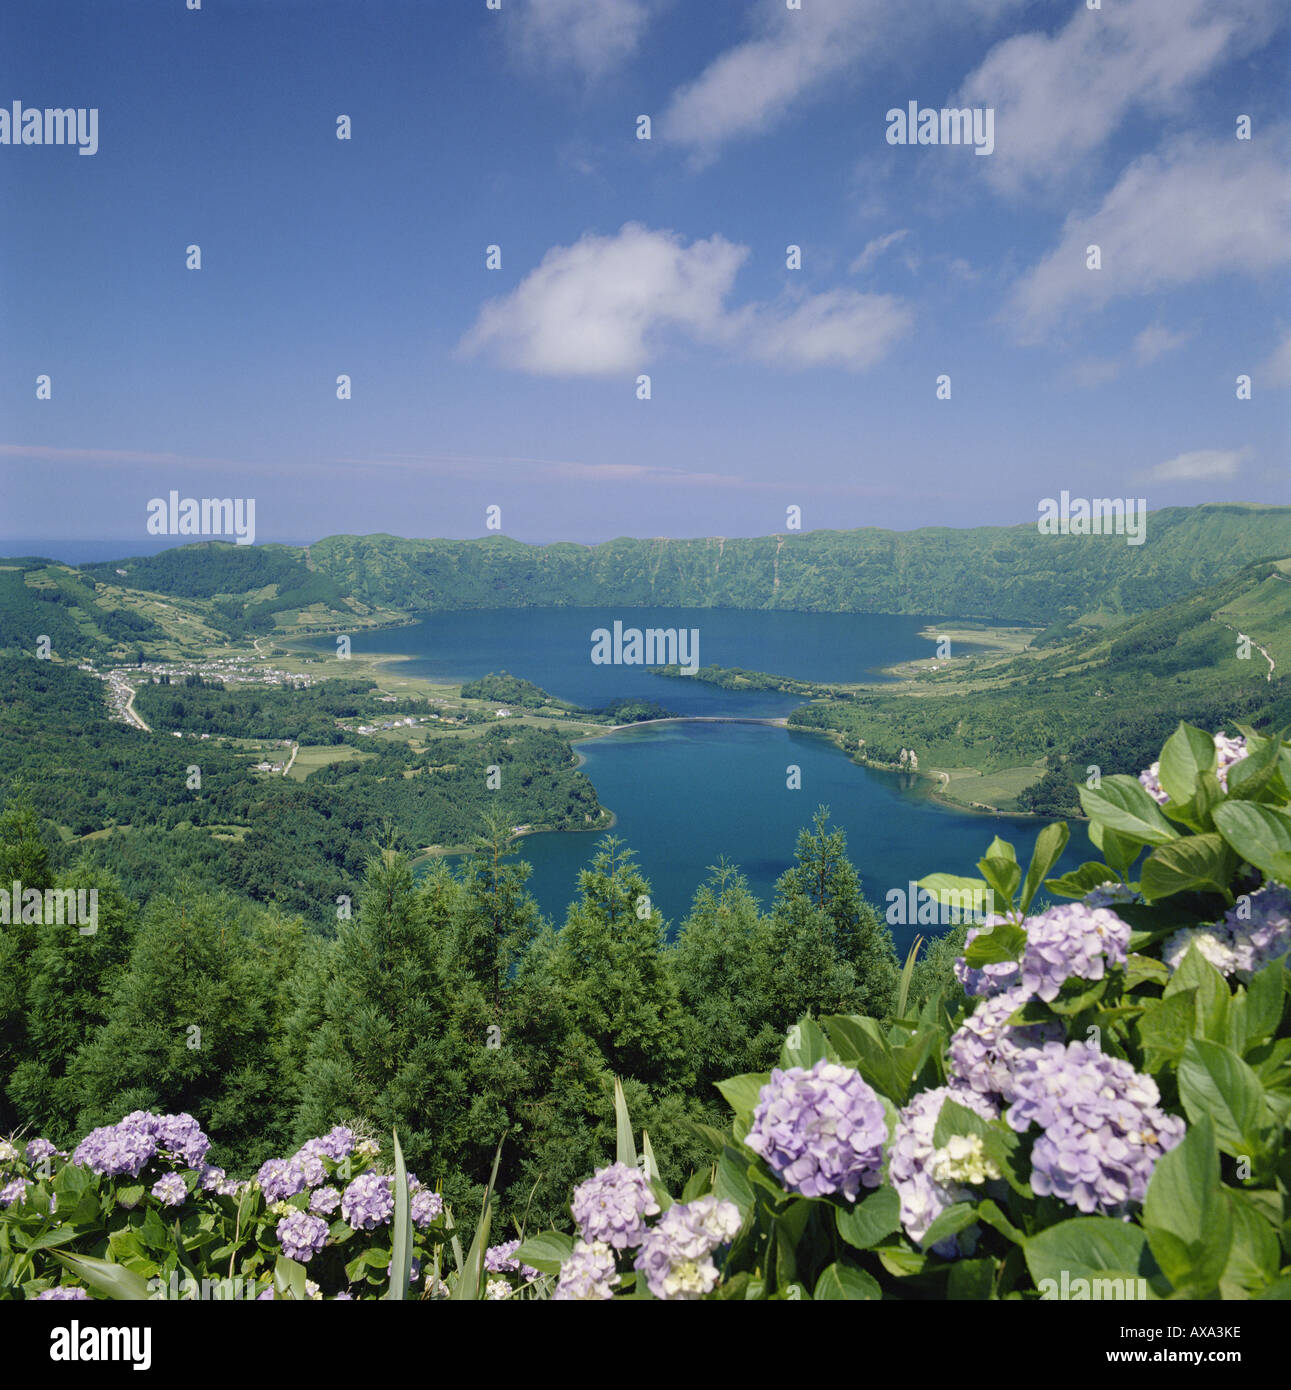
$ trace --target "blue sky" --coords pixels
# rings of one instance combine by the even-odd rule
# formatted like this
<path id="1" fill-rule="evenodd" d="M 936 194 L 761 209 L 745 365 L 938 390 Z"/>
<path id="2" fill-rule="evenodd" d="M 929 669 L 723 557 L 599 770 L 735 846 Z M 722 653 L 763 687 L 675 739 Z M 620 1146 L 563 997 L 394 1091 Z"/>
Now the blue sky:
<path id="1" fill-rule="evenodd" d="M 1143 496 L 1154 507 L 1218 500 L 1290 502 L 1291 206 L 1285 9 L 1273 0 L 1105 0 L 1103 8 L 1012 0 L 817 0 L 700 4 L 685 0 L 390 0 L 207 0 L 194 12 L 181 0 L 9 6 L 0 21 L 0 106 L 99 108 L 99 150 L 0 144 L 0 539 L 95 538 L 143 550 L 148 499 L 163 495 L 254 497 L 258 540 L 307 541 L 338 532 L 479 536 L 489 504 L 502 507 L 503 532 L 527 540 L 772 533 L 798 505 L 806 528 L 1030 523 L 1043 496 Z M 908 105 L 993 109 L 995 150 L 888 144 L 886 112 Z M 1086 269 L 1086 244 L 1102 246 L 1103 269 Z M 1237 400 L 1238 374 L 1252 375 L 1252 399 Z M 1252 140 L 1235 139 L 1238 115 L 1251 116 Z M 202 269 L 184 267 L 189 244 L 201 245 Z M 336 400 L 339 374 L 352 377 L 352 399 Z M 788 245 L 802 246 L 802 269 L 786 268 Z M 51 400 L 36 399 L 38 374 L 50 374 Z M 486 269 L 488 245 L 501 246 L 502 269 Z"/>

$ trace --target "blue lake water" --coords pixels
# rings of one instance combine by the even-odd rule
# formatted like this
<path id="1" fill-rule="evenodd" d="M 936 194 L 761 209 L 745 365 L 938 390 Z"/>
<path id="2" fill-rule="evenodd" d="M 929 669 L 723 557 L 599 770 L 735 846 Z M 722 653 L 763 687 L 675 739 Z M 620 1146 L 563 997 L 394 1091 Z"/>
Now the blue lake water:
<path id="1" fill-rule="evenodd" d="M 755 895 L 768 904 L 776 880 L 792 862 L 796 837 L 822 803 L 830 808 L 832 824 L 844 830 L 867 897 L 882 909 L 890 891 L 936 871 L 976 876 L 975 863 L 996 833 L 1013 843 L 1024 864 L 1044 823 L 1034 819 L 970 815 L 935 804 L 921 778 L 858 767 L 825 738 L 773 726 L 735 723 L 648 724 L 576 744 L 601 800 L 618 817 L 614 833 L 635 851 L 656 903 L 674 931 L 686 914 L 697 886 L 721 856 L 742 868 Z M 526 610 L 433 614 L 414 626 L 353 636 L 354 652 L 394 652 L 412 657 L 400 670 L 436 679 L 467 679 L 502 669 L 535 682 L 555 695 L 591 707 L 625 696 L 650 698 L 683 715 L 765 717 L 785 714 L 802 700 L 769 692 L 734 693 L 693 681 L 654 676 L 635 667 L 591 665 L 591 632 L 620 618 L 625 625 L 699 628 L 701 662 L 824 680 L 876 680 L 879 666 L 931 654 L 931 645 L 917 634 L 931 619 L 888 615 L 772 613 L 722 610 Z M 530 889 L 546 914 L 560 923 L 600 835 L 545 832 L 519 841 L 519 855 L 533 866 Z M 1080 824 L 1057 871 L 1096 856 Z M 925 927 L 893 925 L 899 949 Z M 789 766 L 800 768 L 801 790 L 787 789 Z"/>

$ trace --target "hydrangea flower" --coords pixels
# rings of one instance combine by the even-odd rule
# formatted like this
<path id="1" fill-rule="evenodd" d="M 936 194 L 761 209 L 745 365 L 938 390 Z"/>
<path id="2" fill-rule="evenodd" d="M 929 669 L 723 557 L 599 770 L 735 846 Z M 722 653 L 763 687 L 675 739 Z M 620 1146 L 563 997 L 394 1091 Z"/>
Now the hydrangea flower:
<path id="1" fill-rule="evenodd" d="M 86 1290 L 78 1286 L 64 1285 L 58 1285 L 45 1290 L 35 1296 L 35 1301 L 91 1301 Z"/>
<path id="2" fill-rule="evenodd" d="M 951 1038 L 947 1050 L 947 1069 L 954 1085 L 1006 1103 L 1013 1098 L 1012 1070 L 1017 1058 L 1025 1051 L 1062 1036 L 1061 1025 L 1055 1020 L 1035 1025 L 1007 1025 L 1007 1018 L 1031 998 L 1025 986 L 1020 985 L 982 1001 Z"/>
<path id="3" fill-rule="evenodd" d="M 168 1173 L 161 1177 L 151 1188 L 151 1195 L 165 1206 L 180 1206 L 186 1201 L 188 1193 L 184 1181 L 178 1174 Z"/>
<path id="4" fill-rule="evenodd" d="M 952 963 L 955 977 L 969 996 L 980 997 L 989 997 L 1015 985 L 1019 975 L 1018 961 L 1010 961 L 991 963 L 979 968 L 969 968 L 963 955 Z M 969 927 L 965 939 L 965 951 L 979 935 L 986 935 L 994 926 L 1004 923 L 1007 919 L 998 915 L 990 915 L 981 926 Z"/>
<path id="5" fill-rule="evenodd" d="M 488 1279 L 486 1286 L 486 1299 L 495 1301 L 509 1298 L 512 1292 L 511 1286 L 505 1279 L 499 1278 Z"/>
<path id="6" fill-rule="evenodd" d="M 365 1138 L 354 1145 L 353 1152 L 361 1157 L 369 1158 L 378 1156 L 381 1151 L 379 1143 L 374 1139 Z"/>
<path id="7" fill-rule="evenodd" d="M 574 1190 L 570 1211 L 586 1243 L 604 1242 L 617 1250 L 635 1247 L 641 1243 L 646 1230 L 644 1217 L 659 1213 L 660 1207 L 645 1176 L 639 1169 L 618 1161 L 608 1167 L 598 1170 Z"/>
<path id="8" fill-rule="evenodd" d="M 389 1177 L 367 1172 L 355 1178 L 347 1187 L 342 1197 L 341 1206 L 342 1216 L 354 1230 L 371 1230 L 390 1221 L 394 1208 L 393 1184 Z"/>
<path id="9" fill-rule="evenodd" d="M 742 1225 L 739 1210 L 733 1203 L 708 1196 L 687 1204 L 674 1204 L 646 1235 L 635 1261 L 635 1268 L 644 1275 L 651 1292 L 658 1298 L 672 1300 L 696 1299 L 711 1291 L 717 1284 L 719 1275 L 711 1256 L 717 1247 L 734 1239 Z"/>
<path id="10" fill-rule="evenodd" d="M 1119 881 L 1110 880 L 1085 894 L 1081 901 L 1085 906 L 1095 908 L 1108 908 L 1117 904 L 1137 903 L 1142 901 L 1142 894 Z"/>
<path id="11" fill-rule="evenodd" d="M 311 1213 L 329 1215 L 336 1210 L 341 1201 L 341 1193 L 336 1187 L 331 1186 L 316 1188 L 310 1196 L 308 1209 Z"/>
<path id="12" fill-rule="evenodd" d="M 1229 770 L 1234 764 L 1247 756 L 1246 742 L 1242 736 L 1228 737 L 1221 731 L 1213 736 L 1217 754 L 1217 778 L 1221 787 L 1227 792 L 1227 779 Z M 1159 761 L 1154 761 L 1149 768 L 1141 772 L 1138 780 L 1158 803 L 1164 805 L 1170 800 L 1162 788 L 1159 779 Z"/>
<path id="13" fill-rule="evenodd" d="M 290 1161 L 299 1168 L 305 1187 L 313 1188 L 323 1185 L 327 1180 L 327 1173 L 321 1157 L 317 1151 L 306 1145 L 295 1154 Z"/>
<path id="14" fill-rule="evenodd" d="M 1068 903 L 1048 909 L 1026 922 L 1027 941 L 1020 963 L 1021 982 L 1031 994 L 1047 1002 L 1056 998 L 1063 984 L 1070 978 L 1094 981 L 1104 978 L 1105 962 L 1124 966 L 1131 928 L 1128 924 L 1108 909 L 1087 907 L 1082 903 Z"/>
<path id="15" fill-rule="evenodd" d="M 324 1248 L 329 1232 L 328 1224 L 320 1218 L 303 1211 L 294 1210 L 277 1223 L 276 1232 L 279 1244 L 287 1257 L 305 1264 Z"/>
<path id="16" fill-rule="evenodd" d="M 257 1171 L 256 1180 L 264 1194 L 266 1203 L 270 1205 L 295 1195 L 306 1187 L 305 1175 L 301 1165 L 293 1159 L 269 1159 Z"/>
<path id="17" fill-rule="evenodd" d="M 1033 1144 L 1031 1186 L 1038 1196 L 1052 1195 L 1086 1213 L 1124 1215 L 1127 1203 L 1142 1200 L 1157 1160 L 1184 1138 L 1184 1121 L 1159 1109 L 1159 1093 L 1154 1079 L 1136 1072 L 1127 1061 L 1112 1057 L 1079 1040 L 1066 1045 L 1054 1042 L 1020 1056 L 1015 1073 L 1015 1100 L 1005 1116 L 1012 1128 L 1024 1133 L 1033 1122 L 1045 1131 Z"/>
<path id="18" fill-rule="evenodd" d="M 0 1188 L 0 1208 L 8 1208 L 25 1200 L 26 1189 L 30 1185 L 28 1180 L 20 1176 L 14 1178 L 7 1184 Z"/>
<path id="19" fill-rule="evenodd" d="M 561 1267 L 558 1284 L 552 1300 L 571 1301 L 587 1301 L 606 1300 L 613 1297 L 613 1287 L 622 1281 L 616 1269 L 613 1249 L 606 1242 L 578 1240 Z"/>
<path id="20" fill-rule="evenodd" d="M 439 1216 L 444 1208 L 441 1194 L 421 1188 L 410 1196 L 410 1215 L 413 1222 L 419 1228 L 424 1229 L 433 1223 Z"/>
<path id="21" fill-rule="evenodd" d="M 0 1140 L 0 1164 L 5 1164 L 17 1162 L 19 1158 L 19 1153 L 15 1146 L 7 1140 Z"/>
<path id="22" fill-rule="evenodd" d="M 1237 970 L 1237 954 L 1233 947 L 1232 938 L 1225 923 L 1179 929 L 1164 942 L 1162 949 L 1162 960 L 1171 973 L 1177 970 L 1189 948 L 1195 944 L 1203 956 L 1223 975 L 1230 978 Z"/>
<path id="23" fill-rule="evenodd" d="M 489 1248 L 485 1255 L 485 1267 L 488 1272 L 496 1273 L 521 1272 L 527 1282 L 531 1282 L 538 1277 L 539 1271 L 528 1266 L 522 1266 L 518 1260 L 514 1258 L 514 1252 L 519 1248 L 520 1242 L 517 1238 Z"/>
<path id="24" fill-rule="evenodd" d="M 936 1126 L 945 1100 L 953 1100 L 988 1120 L 996 1117 L 996 1108 L 984 1096 L 970 1090 L 941 1087 L 920 1092 L 900 1111 L 894 1128 L 889 1160 L 889 1177 L 899 1196 L 901 1224 L 912 1240 L 919 1243 L 935 1219 L 948 1207 L 971 1196 L 942 1164 L 946 1152 L 937 1150 L 934 1140 Z M 952 1236 L 934 1245 L 935 1252 L 950 1258 L 968 1247 L 971 1238 Z"/>
<path id="25" fill-rule="evenodd" d="M 1189 947 L 1194 944 L 1221 973 L 1248 983 L 1254 974 L 1291 951 L 1291 890 L 1276 881 L 1270 881 L 1254 892 L 1241 897 L 1220 922 L 1177 930 L 1165 943 L 1161 957 L 1172 971 L 1178 968 Z"/>
<path id="26" fill-rule="evenodd" d="M 157 1151 L 156 1139 L 152 1134 L 123 1120 L 120 1124 L 96 1128 L 79 1143 L 72 1155 L 72 1162 L 89 1168 L 100 1175 L 137 1177 Z"/>
<path id="27" fill-rule="evenodd" d="M 26 1159 L 29 1164 L 34 1164 L 45 1158 L 56 1156 L 60 1152 L 51 1141 L 42 1137 L 37 1137 L 30 1140 L 26 1146 Z"/>
<path id="28" fill-rule="evenodd" d="M 769 1082 L 761 1088 L 745 1145 L 765 1159 L 787 1189 L 810 1198 L 840 1193 L 849 1201 L 855 1201 L 860 1188 L 878 1186 L 887 1131 L 884 1108 L 871 1088 L 854 1069 L 821 1059 L 809 1071 L 799 1067 L 772 1070 Z"/>

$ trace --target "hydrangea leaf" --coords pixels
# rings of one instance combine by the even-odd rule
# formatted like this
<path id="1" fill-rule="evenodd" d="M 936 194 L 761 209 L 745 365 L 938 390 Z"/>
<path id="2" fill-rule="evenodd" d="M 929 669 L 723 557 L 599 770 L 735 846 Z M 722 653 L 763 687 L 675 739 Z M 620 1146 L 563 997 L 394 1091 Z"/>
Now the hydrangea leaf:
<path id="1" fill-rule="evenodd" d="M 1282 856 L 1291 855 L 1291 817 L 1280 811 L 1247 801 L 1227 801 L 1215 809 L 1214 818 L 1219 832 L 1236 853 L 1268 875 L 1275 876 L 1276 862 Z"/>
<path id="2" fill-rule="evenodd" d="M 1094 861 L 1087 861 L 1074 870 L 1057 878 L 1045 879 L 1044 886 L 1050 891 L 1063 897 L 1076 898 L 1083 898 L 1087 893 L 1112 881 L 1111 871 L 1105 863 Z"/>
<path id="3" fill-rule="evenodd" d="M 1019 910 L 1024 913 L 1028 910 L 1042 881 L 1059 859 L 1068 841 L 1070 833 L 1065 822 L 1056 822 L 1044 827 L 1038 836 L 1026 874 L 1019 903 Z"/>
<path id="4" fill-rule="evenodd" d="M 1213 1124 L 1204 1113 L 1193 1122 L 1182 1142 L 1158 1159 L 1143 1202 L 1143 1220 L 1152 1254 L 1177 1292 L 1187 1297 L 1212 1298 L 1226 1267 L 1233 1234 L 1233 1211 L 1220 1184 L 1219 1159 Z"/>
<path id="5" fill-rule="evenodd" d="M 549 1231 L 534 1236 L 524 1241 L 513 1254 L 513 1258 L 545 1274 L 559 1274 L 562 1263 L 569 1257 L 574 1245 L 573 1237 L 561 1232 Z"/>
<path id="6" fill-rule="evenodd" d="M 1143 844 L 1163 845 L 1178 837 L 1178 832 L 1161 811 L 1159 805 L 1137 780 L 1124 774 L 1103 778 L 1099 788 L 1079 787 L 1078 792 L 1084 810 L 1091 821 L 1125 839 Z"/>
<path id="7" fill-rule="evenodd" d="M 147 1301 L 151 1295 L 147 1282 L 140 1274 L 121 1265 L 97 1258 L 58 1251 L 52 1251 L 53 1257 L 93 1289 L 110 1299 L 124 1301 Z"/>
<path id="8" fill-rule="evenodd" d="M 1228 1195 L 1234 1218 L 1233 1238 L 1228 1261 L 1220 1280 L 1219 1288 L 1220 1296 L 1226 1299 L 1243 1299 L 1258 1295 L 1277 1278 L 1279 1263 L 1279 1243 L 1276 1233 L 1263 1214 L 1244 1192 L 1229 1190 Z"/>
<path id="9" fill-rule="evenodd" d="M 900 1230 L 900 1199 L 894 1187 L 883 1186 L 854 1206 L 847 1208 L 835 1207 L 835 1221 L 840 1236 L 849 1244 L 859 1249 L 871 1249 L 882 1240 Z"/>
<path id="10" fill-rule="evenodd" d="M 1140 889 L 1145 899 L 1150 902 L 1182 892 L 1194 890 L 1226 892 L 1237 866 L 1237 857 L 1220 834 L 1209 832 L 1188 837 L 1154 849 L 1142 865 Z"/>
<path id="11" fill-rule="evenodd" d="M 1158 777 L 1161 788 L 1174 804 L 1192 801 L 1200 774 L 1216 770 L 1218 760 L 1217 749 L 1212 735 L 1182 721 L 1165 742 L 1160 756 Z"/>
<path id="12" fill-rule="evenodd" d="M 1069 1289 L 1076 1280 L 1146 1281 L 1147 1296 L 1154 1299 L 1165 1291 L 1144 1230 L 1130 1223 L 1103 1216 L 1080 1216 L 1059 1222 L 1027 1238 L 1024 1251 L 1027 1266 L 1042 1296 L 1060 1297 L 1064 1276 Z M 1128 1287 L 1138 1293 L 1137 1282 L 1121 1283 L 1119 1293 L 1124 1299 Z M 1103 1297 L 1114 1297 L 1115 1293 L 1103 1293 Z"/>
<path id="13" fill-rule="evenodd" d="M 1203 1115 L 1213 1122 L 1219 1150 L 1231 1156 L 1262 1157 L 1269 1141 L 1270 1115 L 1263 1087 L 1250 1067 L 1230 1049 L 1216 1042 L 1194 1038 L 1188 1043 L 1179 1066 L 1178 1080 L 1180 1097 L 1190 1122 L 1195 1124 Z"/>
<path id="14" fill-rule="evenodd" d="M 867 1272 L 841 1262 L 835 1262 L 824 1270 L 817 1281 L 813 1296 L 816 1301 L 863 1300 L 877 1300 L 881 1298 L 881 1287 Z"/>

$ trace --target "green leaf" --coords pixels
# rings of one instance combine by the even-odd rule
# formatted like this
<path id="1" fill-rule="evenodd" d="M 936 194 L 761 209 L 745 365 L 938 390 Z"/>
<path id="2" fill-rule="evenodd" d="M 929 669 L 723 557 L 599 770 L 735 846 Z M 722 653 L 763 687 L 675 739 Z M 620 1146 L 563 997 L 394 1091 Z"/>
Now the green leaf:
<path id="1" fill-rule="evenodd" d="M 1218 833 L 1208 832 L 1173 841 L 1150 852 L 1142 867 L 1140 888 L 1145 899 L 1151 902 L 1185 891 L 1216 891 L 1225 894 L 1237 867 L 1237 857 Z"/>
<path id="2" fill-rule="evenodd" d="M 1017 960 L 1024 950 L 1027 939 L 1025 929 L 1013 922 L 1006 921 L 980 928 L 971 944 L 965 949 L 964 958 L 969 968 L 978 969 L 985 965 Z"/>
<path id="3" fill-rule="evenodd" d="M 1153 1261 L 1143 1230 L 1132 1224 L 1101 1216 L 1086 1216 L 1063 1220 L 1027 1238 L 1024 1251 L 1027 1265 L 1037 1288 L 1045 1299 L 1062 1298 L 1065 1278 L 1068 1297 L 1077 1280 L 1100 1281 L 1097 1291 L 1091 1288 L 1086 1296 L 1103 1298 L 1156 1297 L 1164 1292 L 1159 1270 Z M 1137 1284 L 1139 1278 L 1145 1280 L 1145 1288 Z"/>
<path id="4" fill-rule="evenodd" d="M 524 1241 L 512 1257 L 544 1274 L 556 1275 L 573 1250 L 574 1240 L 570 1235 L 556 1231 L 548 1231 L 536 1235 Z"/>
<path id="5" fill-rule="evenodd" d="M 1194 942 L 1189 947 L 1166 987 L 1163 997 L 1168 998 L 1191 989 L 1195 989 L 1195 1034 L 1219 1041 L 1228 1038 L 1228 1014 L 1232 997 L 1224 978 L 1203 954 Z"/>
<path id="6" fill-rule="evenodd" d="M 833 1262 L 821 1273 L 812 1296 L 816 1301 L 861 1300 L 879 1300 L 881 1296 L 880 1286 L 872 1276 L 860 1269 L 842 1262 Z"/>
<path id="7" fill-rule="evenodd" d="M 1196 1031 L 1196 1002 L 1197 992 L 1194 988 L 1170 994 L 1149 1004 L 1138 1021 L 1138 1034 L 1145 1053 L 1145 1061 L 1148 1072 L 1156 1072 L 1167 1066 L 1176 1066 Z"/>
<path id="8" fill-rule="evenodd" d="M 786 1040 L 782 1047 L 779 1064 L 782 1070 L 797 1066 L 808 1070 L 819 1061 L 827 1058 L 828 1050 L 825 1036 L 814 1020 L 809 1017 L 805 1017 L 789 1027 Z"/>
<path id="9" fill-rule="evenodd" d="M 1028 910 L 1042 881 L 1059 859 L 1068 841 L 1070 833 L 1065 821 L 1046 825 L 1037 838 L 1023 886 L 1019 907 L 1023 914 Z"/>
<path id="10" fill-rule="evenodd" d="M 90 1288 L 110 1299 L 124 1301 L 147 1301 L 152 1297 L 147 1282 L 137 1273 L 121 1265 L 93 1257 L 52 1251 L 53 1257 L 74 1274 L 81 1278 Z"/>
<path id="11" fill-rule="evenodd" d="M 1284 1008 L 1286 966 L 1279 960 L 1267 965 L 1254 976 L 1247 987 L 1240 1011 L 1241 1029 L 1243 1051 L 1273 1036 L 1279 1028 Z"/>
<path id="12" fill-rule="evenodd" d="M 1264 1090 L 1252 1069 L 1228 1048 L 1216 1042 L 1195 1038 L 1189 1042 L 1179 1066 L 1178 1079 L 1180 1097 L 1190 1122 L 1196 1124 L 1200 1117 L 1209 1117 L 1213 1122 L 1219 1150 L 1231 1156 L 1262 1156 L 1266 1142 L 1264 1131 L 1270 1126 L 1270 1116 Z"/>
<path id="13" fill-rule="evenodd" d="M 1219 1181 L 1219 1159 L 1212 1122 L 1203 1114 L 1193 1122 L 1183 1140 L 1157 1161 L 1144 1198 L 1143 1221 L 1152 1253 L 1177 1292 L 1193 1299 L 1212 1297 L 1226 1267 L 1233 1236 L 1233 1212 Z"/>
<path id="14" fill-rule="evenodd" d="M 761 1088 L 769 1084 L 770 1076 L 768 1072 L 736 1076 L 716 1083 L 716 1087 L 737 1116 L 751 1117 L 757 1105 Z"/>
<path id="15" fill-rule="evenodd" d="M 637 1167 L 637 1155 L 631 1122 L 620 1079 L 616 1076 L 614 1080 L 614 1107 L 616 1123 L 617 1153 L 617 1161 L 633 1168 Z"/>
<path id="16" fill-rule="evenodd" d="M 308 1296 L 306 1289 L 306 1270 L 304 1265 L 284 1255 L 279 1255 L 276 1261 L 273 1276 L 275 1299 L 289 1292 L 295 1301 L 306 1301 Z"/>
<path id="17" fill-rule="evenodd" d="M 1003 908 L 1010 904 L 1023 874 L 1009 845 L 1010 857 L 989 854 L 977 862 L 977 866 Z"/>
<path id="18" fill-rule="evenodd" d="M 392 1301 L 404 1301 L 407 1296 L 411 1272 L 413 1238 L 410 1213 L 410 1198 L 406 1169 L 396 1128 L 393 1132 L 394 1180 L 393 1185 L 394 1209 L 392 1217 L 391 1264 L 390 1282 L 385 1299 Z"/>
<path id="19" fill-rule="evenodd" d="M 1279 1242 L 1273 1228 L 1245 1193 L 1229 1190 L 1227 1194 L 1233 1213 L 1233 1239 L 1228 1261 L 1220 1281 L 1220 1297 L 1227 1299 L 1243 1299 L 1257 1296 L 1277 1279 L 1279 1262 Z"/>
<path id="20" fill-rule="evenodd" d="M 450 1297 L 457 1301 L 479 1301 L 482 1297 L 484 1277 L 484 1258 L 488 1244 L 492 1212 L 492 1201 L 501 1154 L 505 1138 L 505 1133 L 497 1147 L 489 1181 L 484 1194 L 481 1213 L 469 1251 L 459 1270 L 457 1280 Z M 619 1094 L 616 1077 L 616 1112 Z M 626 1116 L 626 1105 L 622 1110 Z"/>
<path id="21" fill-rule="evenodd" d="M 1213 737 L 1209 733 L 1181 721 L 1178 727 L 1164 743 L 1159 765 L 1159 781 L 1162 788 L 1173 803 L 1183 804 L 1192 801 L 1196 790 L 1198 779 L 1203 772 L 1215 771 L 1217 764 L 1217 752 Z"/>
<path id="22" fill-rule="evenodd" d="M 859 1249 L 870 1249 L 888 1236 L 900 1230 L 900 1198 L 894 1187 L 882 1186 L 862 1201 L 848 1208 L 835 1208 L 836 1225 L 840 1236 L 849 1244 Z"/>
<path id="23" fill-rule="evenodd" d="M 937 1244 L 963 1231 L 977 1222 L 977 1214 L 975 1206 L 969 1202 L 957 1202 L 946 1208 L 937 1216 L 918 1243 L 921 1249 L 929 1252 Z"/>
<path id="24" fill-rule="evenodd" d="M 874 1019 L 862 1016 L 829 1016 L 820 1021 L 845 1065 L 852 1065 L 870 1085 L 897 1104 L 904 1104 L 912 1076 L 899 1063 L 885 1034 Z"/>
<path id="25" fill-rule="evenodd" d="M 1081 898 L 1094 889 L 1114 881 L 1114 876 L 1106 864 L 1095 861 L 1087 861 L 1074 870 L 1059 877 L 1045 880 L 1045 887 L 1058 895 L 1071 898 Z"/>
<path id="26" fill-rule="evenodd" d="M 1247 755 L 1229 768 L 1227 776 L 1227 795 L 1234 800 L 1252 800 L 1261 794 L 1277 773 L 1279 757 L 1282 747 L 1280 738 L 1247 737 Z"/>
<path id="27" fill-rule="evenodd" d="M 1164 845 L 1177 838 L 1179 834 L 1162 813 L 1157 803 L 1136 779 L 1122 774 L 1103 778 L 1101 788 L 1079 787 L 1078 792 L 1083 808 L 1092 821 L 1121 837 L 1141 844 Z"/>
<path id="28" fill-rule="evenodd" d="M 918 880 L 918 887 L 934 897 L 937 902 L 945 906 L 958 908 L 963 915 L 980 907 L 984 902 L 989 901 L 987 895 L 993 891 L 985 880 L 935 873 Z"/>
<path id="29" fill-rule="evenodd" d="M 718 1160 L 712 1193 L 719 1198 L 733 1202 L 744 1217 L 754 1205 L 755 1195 L 747 1174 L 747 1162 L 733 1148 L 726 1146 Z"/>
<path id="30" fill-rule="evenodd" d="M 135 1209 L 144 1199 L 146 1188 L 142 1183 L 118 1189 L 116 1196 L 118 1205 L 126 1209 Z"/>
<path id="31" fill-rule="evenodd" d="M 895 1014 L 896 1018 L 904 1018 L 910 986 L 919 951 L 923 941 L 923 936 L 916 936 L 908 952 L 904 963 L 899 982 Z"/>
<path id="32" fill-rule="evenodd" d="M 1291 854 L 1291 816 L 1272 808 L 1247 801 L 1227 801 L 1214 809 L 1214 819 L 1220 833 L 1238 855 L 1270 877 L 1276 877 L 1282 858 Z"/>

